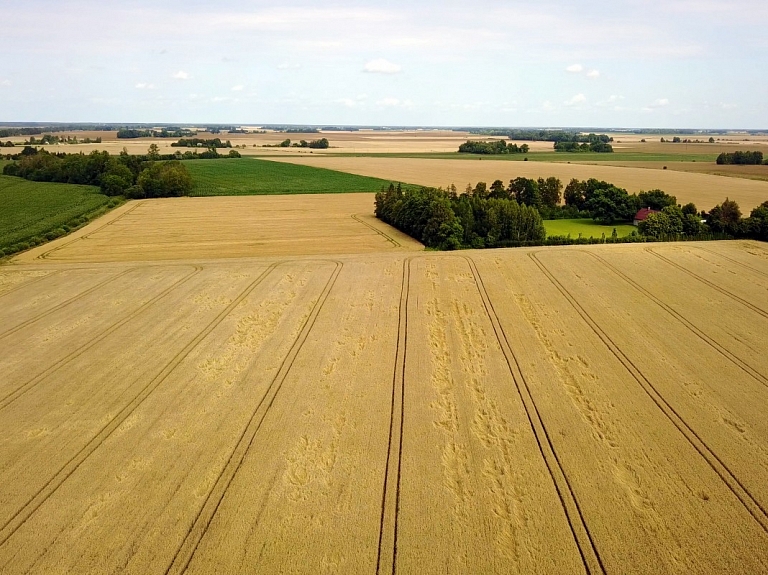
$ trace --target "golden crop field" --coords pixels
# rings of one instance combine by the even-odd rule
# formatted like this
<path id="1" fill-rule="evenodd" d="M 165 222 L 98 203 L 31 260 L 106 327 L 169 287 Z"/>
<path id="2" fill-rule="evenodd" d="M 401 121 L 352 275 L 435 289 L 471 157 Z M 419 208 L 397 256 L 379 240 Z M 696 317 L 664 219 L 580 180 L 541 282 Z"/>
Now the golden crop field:
<path id="1" fill-rule="evenodd" d="M 766 573 L 768 564 L 768 246 L 754 241 L 430 252 L 372 217 L 372 194 L 332 196 L 185 198 L 132 202 L 70 236 L 28 252 L 0 269 L 0 573 L 293 573 L 408 574 L 477 573 Z"/>
<path id="2" fill-rule="evenodd" d="M 478 160 L 381 157 L 327 157 L 294 155 L 269 159 L 331 169 L 361 175 L 371 176 L 427 186 L 444 187 L 454 184 L 462 192 L 468 182 L 474 186 L 480 180 L 489 184 L 498 178 L 505 182 L 516 177 L 534 178 L 556 176 L 566 185 L 572 178 L 585 179 L 594 178 L 607 181 L 626 189 L 631 193 L 643 190 L 659 189 L 676 196 L 679 203 L 693 202 L 701 209 L 708 210 L 728 198 L 737 201 L 745 214 L 768 199 L 768 181 L 667 170 L 604 165 L 555 162 L 515 162 L 478 158 Z"/>

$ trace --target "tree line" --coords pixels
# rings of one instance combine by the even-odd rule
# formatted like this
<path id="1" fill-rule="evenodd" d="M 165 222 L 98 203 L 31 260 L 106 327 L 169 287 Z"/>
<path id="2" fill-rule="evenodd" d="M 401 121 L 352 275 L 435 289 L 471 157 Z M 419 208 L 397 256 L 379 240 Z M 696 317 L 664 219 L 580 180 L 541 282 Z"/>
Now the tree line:
<path id="1" fill-rule="evenodd" d="M 233 148 L 229 139 L 224 142 L 219 138 L 208 139 L 202 138 L 189 138 L 187 139 L 181 138 L 177 142 L 171 143 L 171 147 L 195 147 L 218 148 Z"/>
<path id="2" fill-rule="evenodd" d="M 535 241 L 542 241 L 546 235 L 541 216 L 535 208 L 520 204 L 513 199 L 464 194 L 458 194 L 454 190 L 444 190 L 440 188 L 410 188 L 403 190 L 400 185 L 392 185 L 376 194 L 375 211 L 377 217 L 422 242 L 425 246 L 448 250 L 466 248 L 501 247 Z"/>
<path id="3" fill-rule="evenodd" d="M 330 144 L 327 138 L 321 138 L 321 139 L 309 141 L 303 140 L 292 143 L 290 139 L 286 139 L 278 144 L 263 144 L 262 147 L 296 147 L 301 148 L 324 149 L 329 148 Z"/>
<path id="4" fill-rule="evenodd" d="M 717 156 L 716 163 L 719 165 L 758 165 L 763 164 L 763 153 L 760 151 L 736 151 L 731 153 L 722 153 Z"/>
<path id="5" fill-rule="evenodd" d="M 507 154 L 528 153 L 530 147 L 526 144 L 518 145 L 514 143 L 508 145 L 504 140 L 490 141 L 475 141 L 470 140 L 460 145 L 458 151 L 460 153 L 485 154 Z"/>
<path id="6" fill-rule="evenodd" d="M 160 130 L 131 128 L 120 128 L 117 132 L 117 138 L 122 139 L 131 139 L 151 137 L 162 138 L 179 138 L 196 135 L 196 132 L 186 129 L 174 127 L 163 128 Z"/>
<path id="7" fill-rule="evenodd" d="M 182 196 L 189 195 L 192 189 L 192 181 L 188 172 L 178 159 L 173 158 L 162 162 L 163 157 L 157 153 L 157 146 L 145 155 L 130 155 L 124 152 L 117 156 L 112 156 L 107 152 L 94 151 L 89 154 L 53 154 L 32 148 L 17 161 L 5 166 L 3 170 L 4 175 L 21 177 L 32 181 L 65 183 L 98 186 L 103 194 L 110 196 L 124 196 L 128 198 L 149 198 Z"/>

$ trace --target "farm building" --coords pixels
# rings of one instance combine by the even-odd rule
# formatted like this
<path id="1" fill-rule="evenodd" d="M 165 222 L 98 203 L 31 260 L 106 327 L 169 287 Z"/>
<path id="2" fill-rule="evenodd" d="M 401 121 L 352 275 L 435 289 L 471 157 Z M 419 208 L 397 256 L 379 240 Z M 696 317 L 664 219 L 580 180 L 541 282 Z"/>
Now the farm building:
<path id="1" fill-rule="evenodd" d="M 633 225 L 638 226 L 640 222 L 645 220 L 650 214 L 659 212 L 658 210 L 654 210 L 650 208 L 641 208 L 636 214 L 633 221 Z"/>

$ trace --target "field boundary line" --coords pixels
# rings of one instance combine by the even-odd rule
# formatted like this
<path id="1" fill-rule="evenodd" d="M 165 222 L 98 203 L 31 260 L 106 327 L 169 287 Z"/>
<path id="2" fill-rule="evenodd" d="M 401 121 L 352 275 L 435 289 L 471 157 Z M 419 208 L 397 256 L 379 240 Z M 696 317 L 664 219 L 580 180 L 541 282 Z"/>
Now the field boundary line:
<path id="1" fill-rule="evenodd" d="M 536 252 L 527 254 L 569 303 L 645 392 L 660 410 L 681 433 L 689 443 L 703 458 L 766 533 L 768 533 L 768 512 L 756 499 L 722 460 L 688 424 L 632 361 L 588 313 L 567 289 L 536 256 Z"/>
<path id="2" fill-rule="evenodd" d="M 81 355 L 89 349 L 110 335 L 181 285 L 204 269 L 199 266 L 193 266 L 193 271 L 181 278 L 152 298 L 132 311 L 121 319 L 115 322 L 78 348 L 74 350 L 44 370 L 16 388 L 11 392 L 0 398 L 0 412 L 35 387 L 49 376 Z"/>
<path id="3" fill-rule="evenodd" d="M 335 267 L 305 321 L 299 334 L 293 342 L 288 352 L 282 361 L 279 368 L 253 412 L 215 482 L 178 548 L 170 564 L 165 571 L 166 575 L 173 573 L 182 573 L 186 571 L 217 512 L 232 482 L 239 471 L 266 416 L 272 406 L 296 359 L 314 326 L 318 317 L 328 298 L 344 265 L 341 261 L 334 261 Z"/>
<path id="4" fill-rule="evenodd" d="M 756 269 L 749 265 L 738 261 L 733 258 L 726 256 L 715 251 L 701 246 L 692 246 L 694 249 L 706 252 L 716 256 L 722 258 L 735 264 L 751 271 L 754 273 L 767 277 L 768 277 L 768 272 Z"/>
<path id="5" fill-rule="evenodd" d="M 37 510 L 79 467 L 155 390 L 196 347 L 282 262 L 276 262 L 269 266 L 200 332 L 175 355 L 134 397 L 130 402 L 126 405 L 84 446 L 63 465 L 35 494 L 31 499 L 7 520 L 0 528 L 0 546 L 4 545 L 8 540 Z M 179 281 L 185 281 L 201 270 L 197 269 L 188 276 Z"/>
<path id="6" fill-rule="evenodd" d="M 0 298 L 1 298 L 18 290 L 46 279 L 60 274 L 66 270 L 60 269 L 56 269 L 58 270 L 53 270 L 43 275 L 27 281 L 21 283 L 4 292 L 0 293 Z M 13 268 L 4 268 L 0 267 L 0 271 L 13 270 Z M 24 273 L 22 272 L 15 272 L 18 273 Z"/>
<path id="7" fill-rule="evenodd" d="M 139 201 L 134 205 L 118 216 L 86 234 L 80 235 L 49 250 L 41 254 L 34 259 L 44 260 L 49 258 L 50 254 L 69 246 L 74 243 L 86 239 L 90 239 L 89 236 L 100 231 L 118 221 L 132 212 L 145 203 L 145 201 Z"/>
<path id="8" fill-rule="evenodd" d="M 352 214 L 351 218 L 372 230 L 383 237 L 388 241 L 393 244 L 394 247 L 402 247 L 402 245 L 394 239 L 382 231 L 378 229 L 372 225 L 366 222 L 359 218 L 358 214 Z"/>
<path id="9" fill-rule="evenodd" d="M 0 340 L 30 325 L 51 314 L 64 308 L 78 300 L 92 293 L 105 285 L 110 283 L 131 272 L 141 268 L 136 267 L 129 268 L 117 274 L 102 281 L 65 301 L 34 317 L 24 321 L 9 329 L 0 333 Z"/>
<path id="10" fill-rule="evenodd" d="M 685 268 L 685 267 L 658 253 L 651 248 L 644 248 L 647 252 L 694 278 L 700 282 L 717 291 L 729 298 L 741 304 L 762 316 L 768 319 L 768 312 L 744 299 L 734 294 L 712 282 Z"/>
<path id="11" fill-rule="evenodd" d="M 458 256 L 466 261 L 472 273 L 487 316 L 491 323 L 497 340 L 504 356 L 516 390 L 521 400 L 540 452 L 559 498 L 575 544 L 578 549 L 585 569 L 588 574 L 602 573 L 606 575 L 606 570 L 587 524 L 580 506 L 531 393 L 529 385 L 498 316 L 481 275 L 473 259 L 467 256 Z"/>
<path id="12" fill-rule="evenodd" d="M 768 386 L 768 378 L 751 366 L 748 363 L 729 351 L 669 305 L 614 266 L 600 256 L 585 250 L 577 250 L 594 258 L 640 293 L 655 303 L 703 341 L 751 377 L 766 386 Z"/>
<path id="13" fill-rule="evenodd" d="M 400 507 L 400 493 L 404 414 L 404 387 L 406 366 L 408 307 L 410 291 L 410 265 L 413 258 L 404 258 L 398 313 L 398 331 L 393 370 L 390 415 L 389 437 L 383 486 L 376 570 L 376 575 L 391 574 L 396 573 L 398 519 Z"/>

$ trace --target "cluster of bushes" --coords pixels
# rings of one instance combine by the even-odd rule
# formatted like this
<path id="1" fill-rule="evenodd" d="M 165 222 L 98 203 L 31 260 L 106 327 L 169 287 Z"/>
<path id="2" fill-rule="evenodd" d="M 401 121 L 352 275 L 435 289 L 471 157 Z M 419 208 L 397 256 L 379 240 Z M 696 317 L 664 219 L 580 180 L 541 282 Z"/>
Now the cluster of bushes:
<path id="1" fill-rule="evenodd" d="M 10 141 L 6 141 L 5 143 L 1 142 L 0 143 L 0 147 L 14 147 L 15 145 L 14 143 Z"/>
<path id="2" fill-rule="evenodd" d="M 731 153 L 722 153 L 718 155 L 716 162 L 719 165 L 759 165 L 763 163 L 763 153 L 760 151 L 736 151 Z"/>
<path id="3" fill-rule="evenodd" d="M 469 129 L 468 132 L 487 136 L 506 137 L 512 140 L 525 141 L 573 142 L 586 143 L 600 142 L 609 143 L 614 139 L 605 134 L 584 134 L 576 131 L 554 130 L 507 129 Z"/>
<path id="4" fill-rule="evenodd" d="M 503 247 L 521 242 L 542 241 L 546 235 L 541 216 L 535 208 L 523 205 L 512 199 L 491 197 L 478 194 L 456 194 L 455 190 L 424 188 L 402 190 L 401 186 L 392 185 L 376 194 L 375 207 L 376 216 L 418 240 L 428 247 L 450 250 L 464 248 Z"/>
<path id="5" fill-rule="evenodd" d="M 188 195 L 192 188 L 192 181 L 186 168 L 172 156 L 169 161 L 157 162 L 161 157 L 156 154 L 156 148 L 144 156 L 129 155 L 125 152 L 113 157 L 107 152 L 94 151 L 87 155 L 81 154 L 52 154 L 45 151 L 35 151 L 24 155 L 16 162 L 6 165 L 3 170 L 4 175 L 21 177 L 32 181 L 53 182 L 98 186 L 105 195 L 112 196 L 124 196 L 130 198 L 145 198 L 179 196 Z"/>
<path id="6" fill-rule="evenodd" d="M 460 145 L 458 151 L 460 153 L 485 154 L 505 154 L 528 153 L 529 147 L 526 143 L 519 146 L 514 143 L 509 145 L 502 140 L 488 142 L 484 141 L 468 141 Z"/>
<path id="7" fill-rule="evenodd" d="M 222 142 L 220 138 L 207 139 L 201 138 L 196 138 L 182 139 L 184 138 L 178 140 L 178 142 L 171 143 L 171 147 L 195 147 L 216 148 L 232 148 L 232 145 L 230 141 Z"/>

